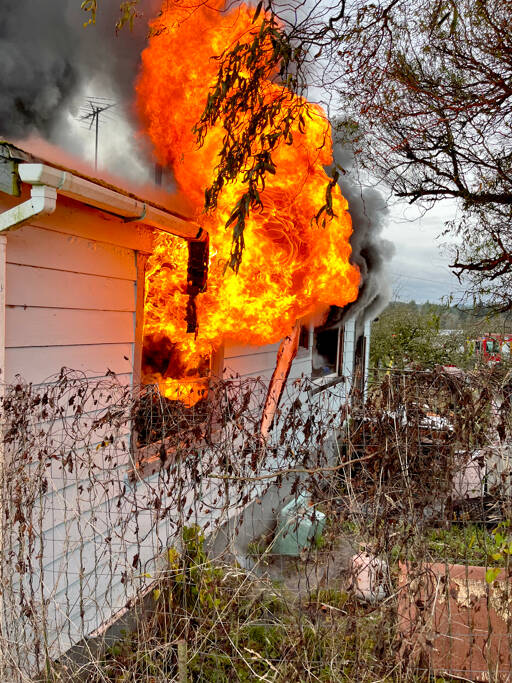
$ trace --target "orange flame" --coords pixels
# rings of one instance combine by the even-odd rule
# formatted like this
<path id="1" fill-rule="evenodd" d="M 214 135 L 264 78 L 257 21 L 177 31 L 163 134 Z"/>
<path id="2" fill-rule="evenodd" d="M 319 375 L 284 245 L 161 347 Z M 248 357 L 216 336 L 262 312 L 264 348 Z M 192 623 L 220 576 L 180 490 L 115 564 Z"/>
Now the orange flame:
<path id="1" fill-rule="evenodd" d="M 143 381 L 159 384 L 161 392 L 169 398 L 179 398 L 192 405 L 205 393 L 205 381 L 197 379 L 209 355 L 224 342 L 260 345 L 274 343 L 289 334 L 297 320 L 335 305 L 342 307 L 358 297 L 359 270 L 349 262 L 351 251 L 349 243 L 352 228 L 346 200 L 336 185 L 332 193 L 335 217 L 320 228 L 313 219 L 324 202 L 328 178 L 324 168 L 332 162 L 331 129 L 322 109 L 289 93 L 290 102 L 303 108 L 306 128 L 293 127 L 293 145 L 281 144 L 272 155 L 278 171 L 267 179 L 265 188 L 260 194 L 265 209 L 249 216 L 244 234 L 245 248 L 239 274 L 224 269 L 231 252 L 231 231 L 225 229 L 226 220 L 244 190 L 241 179 L 224 187 L 214 215 L 202 215 L 205 189 L 211 184 L 225 132 L 220 124 L 209 131 L 202 147 L 198 148 L 191 128 L 199 121 L 218 70 L 218 62 L 212 58 L 238 42 L 250 41 L 260 27 L 258 21 L 253 23 L 254 9 L 245 5 L 222 13 L 223 1 L 217 0 L 188 9 L 178 0 L 165 0 L 161 14 L 152 24 L 152 36 L 142 56 L 142 67 L 137 84 L 137 107 L 160 164 L 171 167 L 180 189 L 197 211 L 196 219 L 210 233 L 210 265 L 207 291 L 197 297 L 198 335 L 186 333 L 186 307 L 187 245 L 183 240 L 164 234 L 158 235 L 146 279 L 145 328 L 146 361 Z M 261 94 L 264 99 L 282 95 L 283 87 L 269 81 Z"/>

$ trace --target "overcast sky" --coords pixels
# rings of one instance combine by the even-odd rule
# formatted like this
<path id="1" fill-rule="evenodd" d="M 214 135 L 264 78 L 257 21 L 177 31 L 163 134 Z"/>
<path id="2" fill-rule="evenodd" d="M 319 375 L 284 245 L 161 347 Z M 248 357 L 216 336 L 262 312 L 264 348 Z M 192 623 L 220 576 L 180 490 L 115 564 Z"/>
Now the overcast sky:
<path id="1" fill-rule="evenodd" d="M 422 215 L 420 210 L 405 204 L 396 204 L 391 207 L 389 225 L 384 231 L 383 236 L 393 242 L 396 250 L 391 265 L 391 273 L 393 285 L 393 297 L 403 301 L 415 300 L 419 302 L 438 302 L 452 294 L 457 299 L 463 293 L 459 282 L 448 266 L 450 259 L 447 248 L 449 238 L 445 237 L 438 239 L 446 221 L 454 218 L 456 214 L 454 202 L 446 200 Z"/>

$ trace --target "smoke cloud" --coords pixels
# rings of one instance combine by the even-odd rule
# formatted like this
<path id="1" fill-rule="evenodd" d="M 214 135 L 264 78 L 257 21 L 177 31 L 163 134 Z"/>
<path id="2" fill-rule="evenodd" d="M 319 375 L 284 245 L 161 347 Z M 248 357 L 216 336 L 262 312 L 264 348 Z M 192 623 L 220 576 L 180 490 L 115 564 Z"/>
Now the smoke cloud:
<path id="1" fill-rule="evenodd" d="M 333 149 L 334 162 L 346 172 L 340 177 L 339 184 L 343 194 L 348 202 L 353 225 L 353 233 L 350 241 L 352 248 L 351 261 L 358 266 L 361 272 L 361 285 L 358 299 L 342 309 L 332 312 L 328 318 L 327 325 L 333 325 L 348 317 L 363 314 L 363 321 L 374 319 L 386 307 L 391 297 L 391 281 L 388 268 L 395 251 L 393 244 L 381 236 L 388 218 L 389 210 L 382 194 L 372 187 L 362 187 L 355 177 L 354 168 L 354 157 L 352 146 L 335 142 Z"/>
<path id="2" fill-rule="evenodd" d="M 115 29 L 120 3 L 115 0 L 105 0 L 99 4 L 97 24 L 83 28 L 89 16 L 80 9 L 80 0 L 2 0 L 2 21 L 0 31 L 0 136 L 19 139 L 36 133 L 53 142 L 60 143 L 72 152 L 73 141 L 65 124 L 69 115 L 78 111 L 78 95 L 106 95 L 130 103 L 133 98 L 133 85 L 147 29 L 147 18 L 157 11 L 159 1 L 147 0 L 140 5 L 143 16 L 136 20 L 133 32 L 125 28 L 116 36 Z M 88 84 L 93 84 L 96 93 L 86 92 Z"/>

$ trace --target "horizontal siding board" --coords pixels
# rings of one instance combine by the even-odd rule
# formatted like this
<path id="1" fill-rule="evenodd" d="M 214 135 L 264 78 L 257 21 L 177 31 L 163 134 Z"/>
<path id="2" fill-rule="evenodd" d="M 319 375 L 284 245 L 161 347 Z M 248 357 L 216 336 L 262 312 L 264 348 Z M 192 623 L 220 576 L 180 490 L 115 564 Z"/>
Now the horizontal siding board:
<path id="1" fill-rule="evenodd" d="M 135 254 L 133 250 L 93 240 L 89 240 L 76 236 L 29 226 L 25 226 L 9 234 L 7 242 L 7 262 L 13 264 L 40 266 L 53 269 L 125 279 L 136 281 L 136 265 Z"/>
<path id="2" fill-rule="evenodd" d="M 311 377 L 311 363 L 309 359 L 305 359 L 303 360 L 296 360 L 292 365 L 289 375 L 288 381 L 300 378 L 304 376 L 304 378 Z"/>
<path id="3" fill-rule="evenodd" d="M 77 485 L 88 486 L 92 480 L 101 486 L 106 482 L 120 483 L 123 487 L 127 482 L 128 472 L 132 465 L 131 456 L 129 452 L 130 437 L 128 433 L 118 437 L 116 442 L 119 447 L 96 448 L 97 444 L 92 443 L 90 447 L 73 449 L 71 459 L 74 467 L 71 472 L 69 463 L 65 462 L 65 458 L 68 454 L 65 449 L 60 449 L 58 454 L 65 452 L 61 459 L 52 459 L 45 469 L 44 476 L 48 478 L 51 495 L 58 494 L 66 488 Z M 36 472 L 40 477 L 40 471 L 37 467 Z"/>
<path id="4" fill-rule="evenodd" d="M 42 383 L 50 376 L 59 372 L 62 367 L 70 368 L 84 373 L 89 377 L 102 377 L 108 369 L 117 374 L 129 374 L 132 370 L 133 343 L 115 343 L 113 344 L 104 344 L 65 346 L 21 347 L 10 348 L 6 349 L 6 372 L 7 382 L 15 382 L 15 375 L 20 375 L 25 379 L 36 384 Z"/>
<path id="5" fill-rule="evenodd" d="M 112 581 L 105 575 L 109 570 L 109 562 L 98 568 L 104 572 L 97 573 L 98 582 L 94 587 L 94 592 L 84 594 L 80 582 L 77 582 L 55 597 L 55 601 L 63 605 L 70 605 L 69 620 L 72 632 L 76 633 L 74 640 L 88 635 L 109 620 L 111 616 L 122 609 L 129 598 L 133 596 L 142 583 L 140 579 L 127 587 L 122 583 L 120 575 Z"/>
<path id="6" fill-rule="evenodd" d="M 248 372 L 243 374 L 240 372 L 238 376 L 242 379 L 247 378 L 256 378 L 258 379 L 267 386 L 272 377 L 273 372 L 275 368 L 268 368 L 270 369 L 260 371 L 256 373 L 252 372 Z M 225 378 L 229 379 L 229 376 L 226 372 Z"/>
<path id="7" fill-rule="evenodd" d="M 257 376 L 263 372 L 275 368 L 277 356 L 275 352 L 268 352 L 235 357 L 233 357 L 225 360 L 224 367 L 224 378 L 228 377 L 232 374 L 238 374 L 242 376 L 252 375 Z"/>
<path id="8" fill-rule="evenodd" d="M 81 310 L 11 307 L 6 310 L 6 347 L 61 346 L 112 343 L 116 344 L 134 342 L 134 314 L 127 312 L 93 311 Z"/>
<path id="9" fill-rule="evenodd" d="M 125 463 L 117 466 L 114 472 L 96 474 L 94 483 L 91 483 L 90 477 L 84 476 L 73 482 L 70 475 L 67 480 L 47 477 L 48 483 L 48 492 L 42 500 L 42 506 L 45 511 L 39 528 L 45 532 L 51 529 L 52 536 L 57 539 L 65 536 L 65 524 L 92 510 L 99 505 L 111 501 L 111 508 L 117 512 L 118 497 L 122 492 L 125 485 L 124 479 L 126 475 L 127 467 Z M 111 515 L 115 521 L 116 514 Z"/>
<path id="10" fill-rule="evenodd" d="M 93 275 L 86 275 L 77 273 L 38 267 L 13 264 L 7 264 L 6 305 L 60 308 L 121 311 L 135 311 L 135 283 L 129 280 Z"/>
<path id="11" fill-rule="evenodd" d="M 154 232 L 152 228 L 136 222 L 126 222 L 121 219 L 59 195 L 56 211 L 48 216 L 38 216 L 31 220 L 32 225 L 64 233 L 73 234 L 88 239 L 106 242 L 115 245 L 143 251 L 151 252 Z"/>
<path id="12" fill-rule="evenodd" d="M 279 348 L 280 342 L 277 343 L 258 347 L 259 346 L 239 345 L 226 345 L 224 349 L 224 357 L 225 361 L 246 356 L 256 356 L 270 353 L 276 355 Z"/>

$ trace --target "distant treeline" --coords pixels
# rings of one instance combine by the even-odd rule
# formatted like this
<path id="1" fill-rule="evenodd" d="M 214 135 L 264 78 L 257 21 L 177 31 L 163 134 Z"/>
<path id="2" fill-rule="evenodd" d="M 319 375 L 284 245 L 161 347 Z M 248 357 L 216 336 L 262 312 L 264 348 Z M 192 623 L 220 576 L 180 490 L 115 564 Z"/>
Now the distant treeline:
<path id="1" fill-rule="evenodd" d="M 428 315 L 437 317 L 439 321 L 439 329 L 462 330 L 476 334 L 494 333 L 499 334 L 512 333 L 512 313 L 496 314 L 483 306 L 478 306 L 474 308 L 451 306 L 427 302 L 421 304 L 412 300 L 408 302 L 395 301 L 390 303 L 382 315 L 386 316 L 402 312 Z"/>

